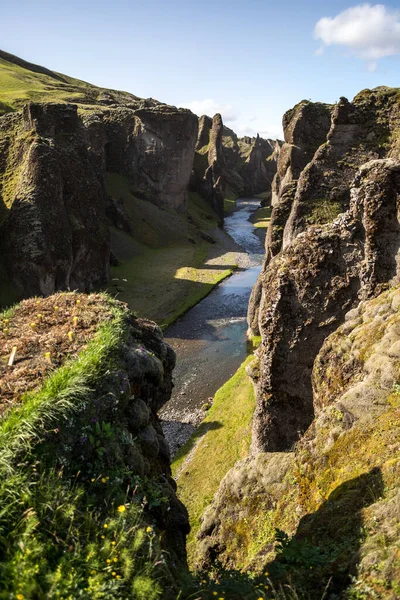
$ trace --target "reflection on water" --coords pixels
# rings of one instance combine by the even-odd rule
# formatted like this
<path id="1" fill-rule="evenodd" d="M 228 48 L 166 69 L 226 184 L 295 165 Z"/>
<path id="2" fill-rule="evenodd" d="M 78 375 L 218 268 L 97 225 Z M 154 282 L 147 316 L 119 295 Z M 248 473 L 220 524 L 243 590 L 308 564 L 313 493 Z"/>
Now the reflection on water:
<path id="1" fill-rule="evenodd" d="M 162 409 L 160 416 L 170 421 L 188 421 L 209 398 L 213 396 L 219 387 L 231 377 L 246 357 L 246 348 L 247 310 L 250 293 L 260 271 L 264 250 L 259 238 L 254 234 L 255 228 L 248 218 L 261 205 L 255 198 L 242 198 L 237 201 L 238 211 L 225 219 L 224 230 L 245 249 L 251 259 L 251 267 L 235 273 L 229 278 L 225 280 L 204 299 L 170 327 L 166 333 L 166 340 L 173 348 L 177 355 L 177 364 L 174 374 L 175 388 L 171 399 Z"/>

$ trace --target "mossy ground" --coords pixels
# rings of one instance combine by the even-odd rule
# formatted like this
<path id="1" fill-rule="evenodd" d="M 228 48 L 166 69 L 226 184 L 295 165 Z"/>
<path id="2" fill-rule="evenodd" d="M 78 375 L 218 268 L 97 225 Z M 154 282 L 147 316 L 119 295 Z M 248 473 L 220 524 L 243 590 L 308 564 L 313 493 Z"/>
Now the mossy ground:
<path id="1" fill-rule="evenodd" d="M 206 417 L 193 437 L 175 456 L 172 466 L 174 476 L 178 484 L 178 495 L 188 510 L 192 529 L 188 541 L 188 548 L 189 560 L 193 560 L 195 555 L 196 536 L 200 525 L 200 518 L 219 486 L 221 480 L 235 462 L 247 456 L 250 445 L 251 420 L 255 402 L 253 385 L 245 370 L 246 366 L 253 358 L 249 357 L 241 366 L 234 376 L 216 393 L 213 404 Z"/>
<path id="2" fill-rule="evenodd" d="M 251 221 L 256 228 L 263 229 L 267 229 L 270 223 L 271 217 L 272 207 L 259 207 L 251 217 Z"/>
<path id="3" fill-rule="evenodd" d="M 0 413 L 18 403 L 27 392 L 40 386 L 47 377 L 66 360 L 76 357 L 90 339 L 100 323 L 110 319 L 110 314 L 105 297 L 98 295 L 90 296 L 60 293 L 48 298 L 35 298 L 27 300 L 15 308 L 10 315 L 0 320 Z M 12 368 L 6 366 L 14 347 L 16 352 Z"/>
<path id="4" fill-rule="evenodd" d="M 129 233 L 112 228 L 112 248 L 120 263 L 111 269 L 110 293 L 117 293 L 119 299 L 126 301 L 132 310 L 140 316 L 145 316 L 154 320 L 164 328 L 206 296 L 217 284 L 232 273 L 236 266 L 235 253 L 228 251 L 218 243 L 212 245 L 208 237 L 217 226 L 217 219 L 211 208 L 197 193 L 190 193 L 188 201 L 188 215 L 181 214 L 160 208 L 150 202 L 136 198 L 133 186 L 126 178 L 114 173 L 109 173 L 106 180 L 108 193 L 116 198 L 123 200 L 125 210 L 129 217 L 132 229 Z"/>
<path id="5" fill-rule="evenodd" d="M 101 88 L 80 80 L 41 69 L 42 73 L 29 68 L 28 62 L 25 67 L 20 64 L 0 58 L 0 115 L 16 110 L 28 102 L 70 102 L 77 103 L 83 109 L 94 109 L 100 93 L 112 91 L 116 99 L 132 100 L 134 98 L 131 94 Z"/>
<path id="6" fill-rule="evenodd" d="M 224 216 L 228 216 L 233 213 L 236 209 L 236 200 L 231 198 L 224 198 Z"/>
<path id="7" fill-rule="evenodd" d="M 124 426 L 102 422 L 92 425 L 85 412 L 90 405 L 95 387 L 120 365 L 120 350 L 125 345 L 130 314 L 110 298 L 94 296 L 109 319 L 99 319 L 86 346 L 75 356 L 66 351 L 60 367 L 48 372 L 35 388 L 25 393 L 20 402 L 12 407 L 0 421 L 0 533 L 2 549 L 0 564 L 0 598 L 27 600 L 44 597 L 64 600 L 137 597 L 143 600 L 165 597 L 159 582 L 164 568 L 158 540 L 153 528 L 144 517 L 140 499 L 131 493 L 141 482 L 126 486 L 129 473 L 117 450 L 123 442 Z M 71 447 L 66 440 L 82 431 L 79 414 L 85 418 L 85 426 L 93 429 L 93 443 L 88 440 L 92 454 L 91 459 L 71 461 Z M 31 301 L 26 301 L 20 306 L 2 313 L 0 320 L 8 326 L 16 325 L 13 335 L 18 336 L 24 314 L 28 319 Z M 81 300 L 86 317 L 90 311 L 86 304 L 91 297 L 68 293 L 64 301 L 71 300 L 76 309 L 76 300 Z M 54 326 L 43 318 L 42 333 Z"/>

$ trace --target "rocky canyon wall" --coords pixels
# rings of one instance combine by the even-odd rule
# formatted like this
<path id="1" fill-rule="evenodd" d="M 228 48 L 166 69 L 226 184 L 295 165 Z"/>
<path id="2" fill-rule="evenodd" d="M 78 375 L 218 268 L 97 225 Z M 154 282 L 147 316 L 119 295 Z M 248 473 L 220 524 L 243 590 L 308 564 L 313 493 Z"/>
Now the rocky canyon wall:
<path id="1" fill-rule="evenodd" d="M 400 108 L 397 95 L 387 88 L 359 94 L 351 104 L 343 97 L 335 107 L 300 105 L 284 117 L 285 138 L 300 144 L 301 140 L 293 138 L 293 132 L 304 130 L 308 145 L 303 141 L 303 163 L 315 151 L 308 163 L 299 165 L 293 170 L 292 161 L 287 165 L 285 144 L 280 154 L 278 168 L 282 180 L 278 187 L 278 174 L 274 183 L 275 195 L 270 229 L 266 242 L 266 258 L 263 270 L 253 292 L 249 310 L 249 325 L 252 330 L 261 334 L 263 342 L 259 352 L 260 367 L 257 382 L 258 403 L 255 415 L 253 443 L 255 450 L 284 450 L 289 448 L 312 421 L 313 411 L 311 388 L 312 365 L 324 339 L 340 324 L 346 311 L 363 299 L 374 296 L 398 279 L 397 255 L 399 244 L 398 200 L 399 188 L 398 161 L 400 157 L 398 144 Z M 322 140 L 325 131 L 325 139 L 315 150 L 315 145 Z M 331 121 L 328 129 L 327 118 L 330 113 Z M 316 131 L 311 127 L 315 121 Z"/>
<path id="2" fill-rule="evenodd" d="M 109 229 L 106 212 L 109 201 L 105 189 L 104 177 L 108 170 L 127 176 L 133 182 L 136 195 L 164 209 L 184 212 L 186 208 L 188 183 L 192 167 L 197 130 L 197 119 L 191 112 L 162 105 L 135 109 L 118 107 L 91 111 L 81 117 L 76 105 L 60 104 L 29 104 L 22 111 L 0 117 L 1 268 L 8 285 L 14 289 L 16 298 L 32 295 L 47 295 L 61 289 L 75 289 L 87 291 L 107 282 L 109 274 L 110 252 Z"/>
<path id="3" fill-rule="evenodd" d="M 223 125 L 221 114 L 216 114 L 213 119 L 204 115 L 199 120 L 199 129 L 191 183 L 191 189 L 200 193 L 212 206 L 222 221 L 223 215 L 223 202 L 225 197 L 235 198 L 241 195 L 253 195 L 264 192 L 270 193 L 272 184 L 277 168 L 277 162 L 281 145 L 279 141 L 262 139 L 258 135 L 254 138 L 246 137 L 240 138 L 231 130 Z"/>

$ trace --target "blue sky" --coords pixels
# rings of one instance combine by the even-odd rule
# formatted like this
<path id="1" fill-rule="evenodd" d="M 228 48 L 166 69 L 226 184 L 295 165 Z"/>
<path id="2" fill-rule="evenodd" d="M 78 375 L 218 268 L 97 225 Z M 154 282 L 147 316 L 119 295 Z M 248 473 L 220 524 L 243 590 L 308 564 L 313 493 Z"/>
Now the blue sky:
<path id="1" fill-rule="evenodd" d="M 198 113 L 221 111 L 226 123 L 240 134 L 259 134 L 272 137 L 281 136 L 281 114 L 303 98 L 334 103 L 341 95 L 351 98 L 362 89 L 379 85 L 400 86 L 400 29 L 399 2 L 380 5 L 344 1 L 258 0 L 146 0 L 71 0 L 67 3 L 45 0 L 1 0 L 0 47 L 23 58 L 101 86 L 126 90 L 143 97 L 152 97 L 171 104 L 188 106 Z M 317 22 L 318 39 L 314 38 Z"/>

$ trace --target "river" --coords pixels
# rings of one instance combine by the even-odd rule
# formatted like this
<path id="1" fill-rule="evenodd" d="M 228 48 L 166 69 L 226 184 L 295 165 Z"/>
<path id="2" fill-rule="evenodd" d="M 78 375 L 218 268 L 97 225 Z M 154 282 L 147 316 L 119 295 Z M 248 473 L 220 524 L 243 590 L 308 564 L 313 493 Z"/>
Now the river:
<path id="1" fill-rule="evenodd" d="M 252 214 L 260 205 L 260 201 L 254 198 L 241 198 L 237 200 L 237 211 L 225 218 L 224 229 L 243 249 L 249 257 L 249 268 L 239 270 L 216 287 L 210 294 L 167 329 L 165 338 L 177 354 L 177 363 L 174 373 L 174 389 L 171 399 L 160 411 L 164 432 L 172 453 L 188 440 L 204 416 L 203 406 L 215 393 L 236 371 L 247 355 L 246 333 L 247 327 L 247 310 L 250 293 L 260 271 L 264 253 L 264 248 L 254 226 L 249 220 Z"/>

